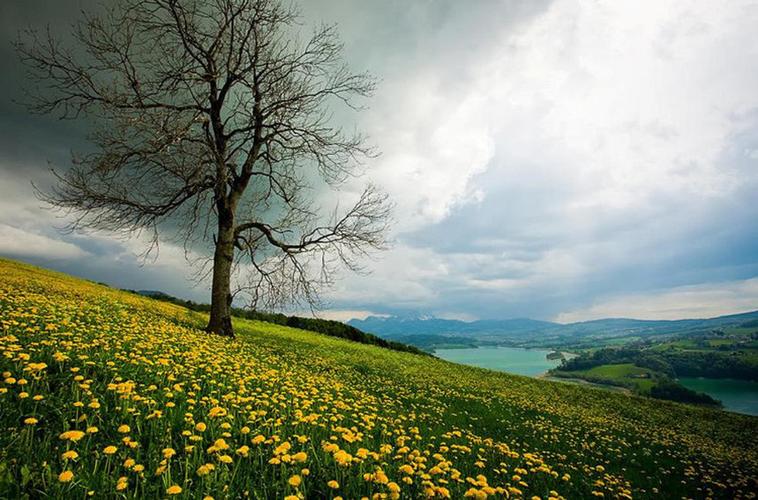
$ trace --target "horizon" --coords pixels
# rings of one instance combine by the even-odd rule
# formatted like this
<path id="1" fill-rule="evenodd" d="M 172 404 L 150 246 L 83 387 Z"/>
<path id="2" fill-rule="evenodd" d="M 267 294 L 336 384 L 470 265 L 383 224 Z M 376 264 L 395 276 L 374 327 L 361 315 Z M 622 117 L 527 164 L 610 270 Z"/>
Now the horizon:
<path id="1" fill-rule="evenodd" d="M 374 318 L 385 319 L 407 319 L 412 320 L 417 319 L 421 321 L 430 320 L 435 320 L 458 321 L 466 323 L 472 323 L 480 321 L 512 321 L 525 320 L 545 322 L 563 326 L 574 324 L 596 321 L 611 320 L 622 320 L 660 322 L 671 322 L 691 320 L 705 320 L 722 318 L 732 316 L 740 316 L 754 313 L 758 313 L 758 309 L 751 309 L 743 311 L 715 316 L 701 317 L 683 317 L 671 319 L 656 319 L 636 317 L 600 317 L 586 320 L 564 323 L 527 317 L 488 318 L 488 319 L 467 320 L 432 316 L 419 318 L 383 315 L 379 316 L 368 316 L 362 319 Z M 349 321 L 353 319 L 362 320 L 358 318 L 351 318 Z"/>
<path id="2" fill-rule="evenodd" d="M 409 312 L 402 315 L 379 314 L 373 315 L 356 315 L 343 319 L 329 317 L 328 310 L 315 314 L 303 311 L 292 311 L 283 313 L 289 315 L 337 321 L 347 324 L 353 320 L 363 321 L 370 318 L 412 320 L 435 320 L 458 321 L 466 323 L 472 323 L 480 321 L 514 321 L 523 320 L 544 322 L 564 326 L 572 324 L 606 320 L 660 321 L 706 320 L 732 316 L 739 316 L 758 312 L 758 307 L 751 309 L 713 316 L 693 317 L 689 316 L 663 319 L 618 316 L 600 317 L 570 322 L 564 322 L 521 316 L 478 319 L 463 319 L 437 316 L 416 312 Z M 162 290 L 148 289 L 142 288 L 126 289 L 111 283 L 99 282 L 111 288 L 140 293 L 147 292 L 167 294 Z M 0 256 L 0 260 L 4 258 L 12 261 L 16 260 L 27 264 L 38 265 L 22 259 L 17 259 Z M 177 298 L 207 305 L 208 301 L 195 301 L 189 297 L 177 297 Z M 94 281 L 83 276 L 71 275 L 78 278 Z M 67 274 L 63 271 L 50 267 L 49 269 Z M 344 314 L 345 310 L 339 313 Z"/>
<path id="3" fill-rule="evenodd" d="M 418 310 L 437 317 L 464 320 L 527 317 L 565 324 L 601 318 L 687 319 L 721 316 L 758 308 L 758 206 L 752 201 L 758 187 L 758 70 L 752 62 L 758 58 L 758 10 L 748 1 L 729 2 L 716 9 L 711 2 L 647 2 L 624 5 L 614 1 L 580 7 L 563 0 L 484 2 L 470 6 L 448 0 L 421 5 L 391 2 L 369 5 L 326 0 L 300 3 L 305 27 L 322 22 L 337 22 L 350 68 L 370 71 L 382 80 L 362 114 L 337 114 L 336 120 L 365 131 L 382 155 L 367 162 L 363 178 L 348 182 L 336 196 L 316 191 L 314 203 L 328 207 L 355 197 L 360 182 L 371 181 L 386 191 L 396 207 L 391 248 L 362 262 L 368 274 L 343 273 L 323 298 L 327 307 L 319 316 L 337 319 L 375 315 L 406 315 Z M 155 289 L 193 301 L 210 301 L 208 279 L 193 285 L 193 267 L 180 243 L 162 240 L 158 254 L 141 261 L 147 235 L 67 234 L 56 229 L 64 223 L 33 197 L 31 182 L 45 189 L 53 183 L 49 168 L 67 169 L 71 151 L 86 151 L 90 123 L 30 115 L 17 102 L 29 84 L 11 44 L 22 27 L 50 27 L 62 36 L 81 11 L 95 7 L 97 0 L 76 0 L 71 4 L 14 0 L 0 4 L 0 83 L 7 90 L 0 102 L 0 254 L 123 288 Z M 197 245 L 186 250 L 191 260 L 208 256 L 208 248 Z"/>

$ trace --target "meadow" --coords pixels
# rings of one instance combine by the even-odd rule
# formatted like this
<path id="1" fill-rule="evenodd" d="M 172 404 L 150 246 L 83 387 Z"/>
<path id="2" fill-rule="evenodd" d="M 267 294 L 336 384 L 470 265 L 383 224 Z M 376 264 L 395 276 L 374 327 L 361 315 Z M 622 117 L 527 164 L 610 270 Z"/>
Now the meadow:
<path id="1" fill-rule="evenodd" d="M 268 323 L 238 319 L 235 340 L 204 334 L 204 314 L 12 261 L 0 260 L 0 498 L 288 498 L 593 498 L 753 498 L 758 490 L 758 418 L 467 367 L 428 357 L 380 348 Z"/>
<path id="2" fill-rule="evenodd" d="M 639 367 L 630 363 L 623 363 L 619 364 L 613 364 L 596 366 L 586 370 L 566 371 L 556 370 L 551 373 L 555 377 L 578 378 L 586 380 L 595 383 L 613 385 L 632 388 L 642 394 L 648 392 L 655 382 L 652 380 L 658 375 L 654 371 L 647 368 Z"/>

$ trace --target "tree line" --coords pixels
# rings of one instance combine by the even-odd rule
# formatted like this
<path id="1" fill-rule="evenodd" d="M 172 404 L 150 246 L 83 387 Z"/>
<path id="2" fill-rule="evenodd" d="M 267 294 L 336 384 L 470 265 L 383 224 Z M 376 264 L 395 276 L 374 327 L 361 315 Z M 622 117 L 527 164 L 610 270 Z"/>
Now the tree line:
<path id="1" fill-rule="evenodd" d="M 375 335 L 364 332 L 354 327 L 338 321 L 315 318 L 308 318 L 296 316 L 290 316 L 280 313 L 274 313 L 231 307 L 232 315 L 241 318 L 266 322 L 319 333 L 329 336 L 341 338 L 365 344 L 373 345 L 397 351 L 430 356 L 430 354 L 416 347 L 398 342 L 385 340 Z M 130 292 L 178 305 L 194 311 L 209 312 L 211 305 L 178 298 L 162 292 L 153 292 L 126 290 Z"/>

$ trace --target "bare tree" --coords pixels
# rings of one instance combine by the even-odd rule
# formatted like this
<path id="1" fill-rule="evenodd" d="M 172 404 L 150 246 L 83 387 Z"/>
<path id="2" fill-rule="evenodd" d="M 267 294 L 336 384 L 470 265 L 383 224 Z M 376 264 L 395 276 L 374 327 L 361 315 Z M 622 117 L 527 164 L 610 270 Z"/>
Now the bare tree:
<path id="1" fill-rule="evenodd" d="M 361 134 L 347 134 L 333 122 L 330 110 L 336 104 L 359 110 L 356 99 L 370 96 L 376 84 L 369 74 L 352 72 L 342 61 L 343 48 L 334 26 L 321 26 L 303 41 L 298 36 L 298 11 L 275 0 L 124 0 L 103 14 L 86 14 L 74 28 L 74 47 L 66 48 L 49 32 L 27 31 L 16 46 L 37 85 L 31 92 L 30 107 L 34 112 L 58 114 L 62 119 L 85 117 L 96 125 L 91 136 L 94 152 L 74 156 L 70 170 L 57 174 L 57 186 L 40 194 L 46 202 L 73 215 L 72 230 L 105 230 L 131 233 L 149 231 L 153 246 L 168 235 L 182 239 L 187 246 L 213 241 L 211 312 L 207 331 L 231 336 L 232 277 L 237 269 L 250 271 L 245 287 L 255 307 L 301 302 L 316 305 L 320 288 L 331 283 L 334 271 L 343 266 L 355 270 L 361 255 L 384 246 L 389 212 L 386 196 L 368 185 L 351 208 L 322 215 L 313 199 L 319 186 L 335 187 L 350 177 L 363 158 L 372 154 Z"/>

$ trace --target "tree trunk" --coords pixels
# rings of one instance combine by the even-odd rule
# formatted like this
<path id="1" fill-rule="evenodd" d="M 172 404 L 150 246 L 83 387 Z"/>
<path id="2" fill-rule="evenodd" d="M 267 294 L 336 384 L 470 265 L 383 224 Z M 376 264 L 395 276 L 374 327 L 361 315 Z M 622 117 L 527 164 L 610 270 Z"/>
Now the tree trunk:
<path id="1" fill-rule="evenodd" d="M 206 328 L 208 332 L 230 337 L 234 337 L 231 316 L 231 307 L 232 299 L 230 288 L 231 271 L 234 254 L 234 240 L 233 219 L 219 215 L 219 229 L 214 256 L 211 302 L 211 308 L 209 322 Z"/>

